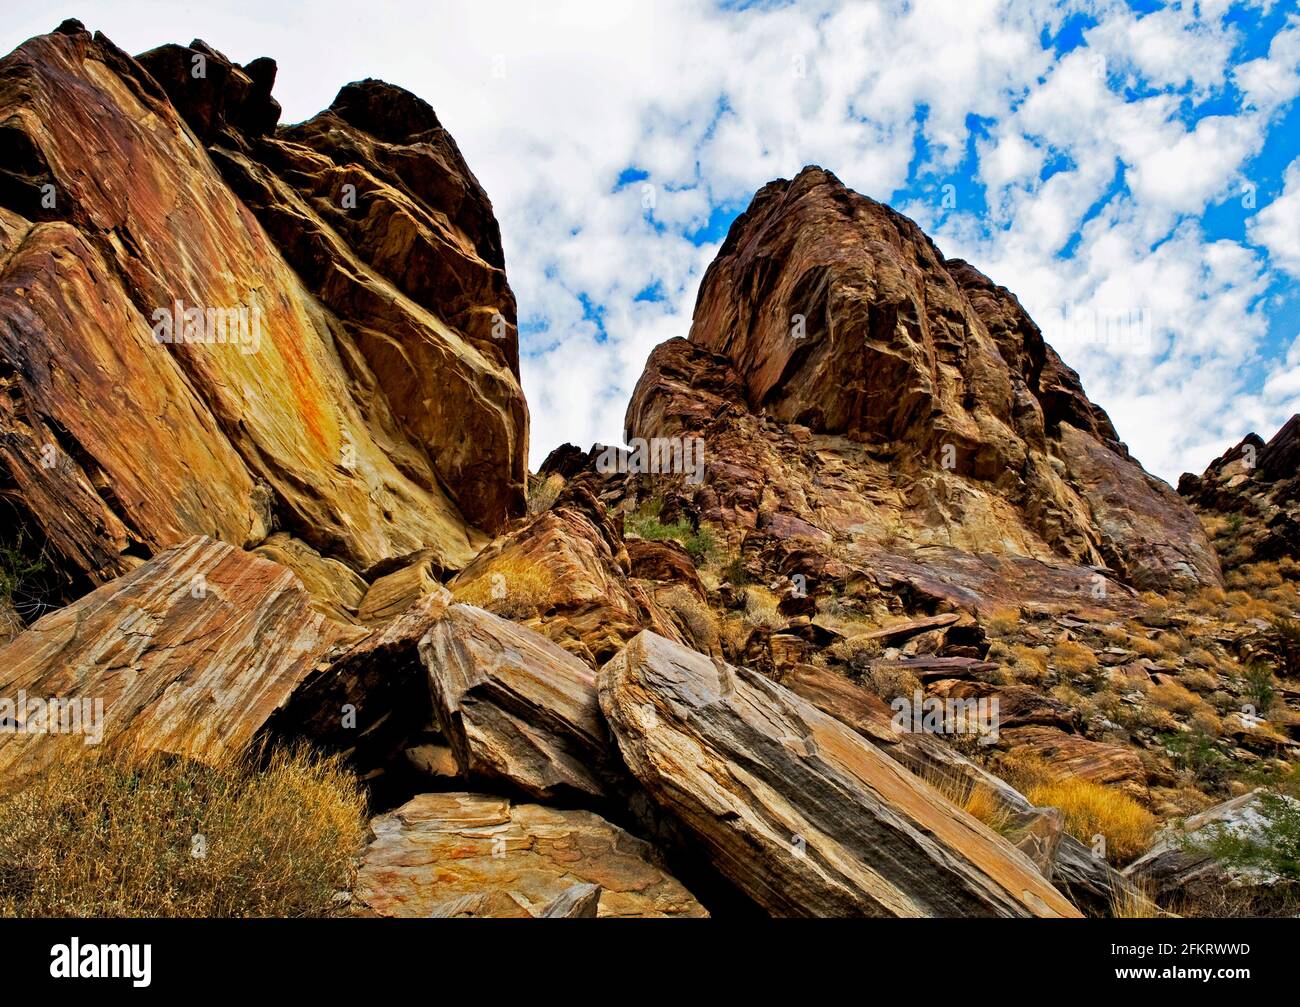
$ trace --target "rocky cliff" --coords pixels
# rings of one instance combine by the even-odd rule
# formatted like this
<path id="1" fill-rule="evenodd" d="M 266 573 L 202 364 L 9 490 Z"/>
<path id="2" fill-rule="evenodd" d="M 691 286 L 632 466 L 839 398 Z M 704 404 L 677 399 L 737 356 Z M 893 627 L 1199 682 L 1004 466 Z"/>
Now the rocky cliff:
<path id="1" fill-rule="evenodd" d="M 0 107 L 4 136 L 0 181 L 0 380 L 4 381 L 0 482 L 17 524 L 47 542 L 65 579 L 64 596 L 120 575 L 161 549 L 199 533 L 251 549 L 278 531 L 302 544 L 278 553 L 305 574 L 336 561 L 357 573 L 420 550 L 433 550 L 444 567 L 460 567 L 523 506 L 528 411 L 518 383 L 515 312 L 490 203 L 427 104 L 375 80 L 347 86 L 330 109 L 301 126 L 277 129 L 271 60 L 238 67 L 204 44 L 159 49 L 135 59 L 72 22 L 21 47 L 0 62 Z"/>

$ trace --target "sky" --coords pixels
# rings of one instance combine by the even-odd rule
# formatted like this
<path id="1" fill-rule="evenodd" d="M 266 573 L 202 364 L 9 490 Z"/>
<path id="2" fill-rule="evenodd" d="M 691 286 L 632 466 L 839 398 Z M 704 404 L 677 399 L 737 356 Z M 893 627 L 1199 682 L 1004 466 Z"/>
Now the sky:
<path id="1" fill-rule="evenodd" d="M 814 163 L 917 220 L 947 256 L 967 259 L 1018 297 L 1147 469 L 1174 483 L 1182 471 L 1197 471 L 1252 429 L 1268 438 L 1300 405 L 1300 18 L 1296 1 L 1161 3 L 1154 0 L 845 0 L 742 2 L 727 0 L 448 2 L 133 2 L 126 0 L 40 5 L 0 0 L 0 52 L 73 16 L 132 52 L 199 37 L 241 63 L 266 54 L 279 62 L 276 94 L 290 123 L 325 109 L 345 82 L 372 76 L 406 87 L 431 103 L 494 202 L 520 315 L 522 383 L 532 412 L 532 466 L 560 443 L 622 443 L 625 406 L 653 345 L 688 332 L 698 284 L 733 220 L 761 185 Z"/>

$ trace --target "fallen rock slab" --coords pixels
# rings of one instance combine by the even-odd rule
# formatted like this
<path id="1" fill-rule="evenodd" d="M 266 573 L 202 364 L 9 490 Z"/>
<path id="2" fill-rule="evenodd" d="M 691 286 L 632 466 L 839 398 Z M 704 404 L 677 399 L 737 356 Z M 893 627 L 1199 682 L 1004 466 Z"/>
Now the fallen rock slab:
<path id="1" fill-rule="evenodd" d="M 1045 881 L 1031 861 L 987 828 L 949 803 L 848 727 L 757 673 L 718 662 L 644 631 L 601 669 L 600 703 L 626 765 L 651 796 L 693 833 L 714 867 L 762 908 L 778 916 L 933 916 L 1074 917 L 1080 913 Z"/>
<path id="2" fill-rule="evenodd" d="M 601 797 L 606 791 L 598 773 L 609 757 L 609 741 L 597 701 L 595 674 L 586 664 L 536 632 L 471 606 L 453 605 L 418 644 L 427 671 L 436 716 L 461 768 L 478 776 L 507 781 L 532 796 L 545 799 L 565 790 Z"/>
<path id="3" fill-rule="evenodd" d="M 597 885 L 600 889 L 596 914 L 601 917 L 704 917 L 708 913 L 683 886 L 654 863 L 652 847 L 591 812 L 513 803 L 506 798 L 464 793 L 420 794 L 396 810 L 372 820 L 374 839 L 363 855 L 354 890 L 354 912 L 389 917 L 520 915 L 566 914 L 584 909 L 573 890 L 576 885 Z"/>
<path id="4" fill-rule="evenodd" d="M 195 536 L 68 606 L 44 617 L 0 651 L 0 698 L 59 699 L 103 704 L 99 738 L 211 761 L 244 750 L 307 675 L 366 634 L 363 630 L 332 621 L 313 609 L 311 598 L 291 570 L 225 543 Z M 0 731 L 0 777 L 17 768 L 38 765 L 51 753 L 54 732 L 42 733 L 31 720 L 29 709 L 16 711 L 16 730 Z"/>

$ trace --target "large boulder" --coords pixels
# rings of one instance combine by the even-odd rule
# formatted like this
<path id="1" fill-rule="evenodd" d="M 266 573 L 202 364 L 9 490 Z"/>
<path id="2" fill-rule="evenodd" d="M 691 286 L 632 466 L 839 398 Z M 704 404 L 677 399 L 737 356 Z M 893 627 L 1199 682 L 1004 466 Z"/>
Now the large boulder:
<path id="1" fill-rule="evenodd" d="M 436 717 L 462 769 L 476 776 L 507 782 L 537 799 L 567 793 L 603 798 L 607 790 L 599 775 L 609 760 L 609 738 L 597 703 L 595 673 L 587 665 L 539 634 L 479 609 L 456 604 L 434 625 L 418 646 L 428 673 Z"/>
<path id="2" fill-rule="evenodd" d="M 589 888 L 574 893 L 576 885 L 599 885 L 597 917 L 699 917 L 708 915 L 694 897 L 656 863 L 652 847 L 592 813 L 515 803 L 506 798 L 466 793 L 421 794 L 394 811 L 375 818 L 370 825 L 374 839 L 363 855 L 352 895 L 358 914 L 392 917 L 465 916 L 546 916 L 584 914 L 572 902 L 592 894 Z"/>
<path id="3" fill-rule="evenodd" d="M 627 767 L 652 797 L 691 832 L 715 868 L 763 909 L 781 916 L 1078 916 L 1078 911 L 1044 880 L 1032 861 L 976 820 L 956 808 L 858 734 L 779 685 L 745 669 L 732 667 L 643 631 L 601 669 L 600 703 Z"/>

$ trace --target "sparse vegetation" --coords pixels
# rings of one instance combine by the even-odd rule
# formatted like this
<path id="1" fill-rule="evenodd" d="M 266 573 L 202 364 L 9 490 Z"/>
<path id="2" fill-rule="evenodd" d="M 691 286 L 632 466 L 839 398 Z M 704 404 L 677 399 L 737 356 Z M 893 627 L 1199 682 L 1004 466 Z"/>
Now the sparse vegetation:
<path id="1" fill-rule="evenodd" d="M 1031 787 L 1026 795 L 1035 805 L 1058 807 L 1064 814 L 1066 831 L 1084 843 L 1091 843 L 1094 836 L 1100 835 L 1105 838 L 1107 858 L 1116 863 L 1126 863 L 1147 850 L 1156 827 L 1156 818 L 1132 798 L 1118 789 L 1076 777 L 1071 778 L 1045 781 Z"/>
<path id="2" fill-rule="evenodd" d="M 451 590 L 457 602 L 482 608 L 504 618 L 519 620 L 533 617 L 546 610 L 553 587 L 552 577 L 547 569 L 539 564 L 519 557 L 503 554 L 491 561 L 483 571 L 464 583 L 456 583 Z"/>
<path id="3" fill-rule="evenodd" d="M 1092 674 L 1098 667 L 1097 657 L 1089 648 L 1073 640 L 1064 640 L 1057 643 L 1052 650 L 1051 661 L 1062 673 L 1069 675 Z"/>
<path id="4" fill-rule="evenodd" d="M 625 533 L 653 541 L 674 540 L 685 548 L 698 566 L 714 558 L 718 547 L 713 531 L 706 526 L 695 529 L 684 516 L 670 523 L 664 523 L 661 519 L 663 500 L 659 498 L 652 498 L 643 502 L 634 513 L 625 516 Z"/>
<path id="5" fill-rule="evenodd" d="M 301 749 L 274 751 L 263 765 L 248 759 L 212 766 L 160 754 L 138 759 L 119 748 L 86 752 L 69 749 L 21 789 L 0 797 L 0 915 L 31 917 L 218 917 L 319 916 L 329 914 L 336 891 L 349 887 L 352 863 L 366 836 L 366 799 L 356 779 L 335 760 Z"/>

